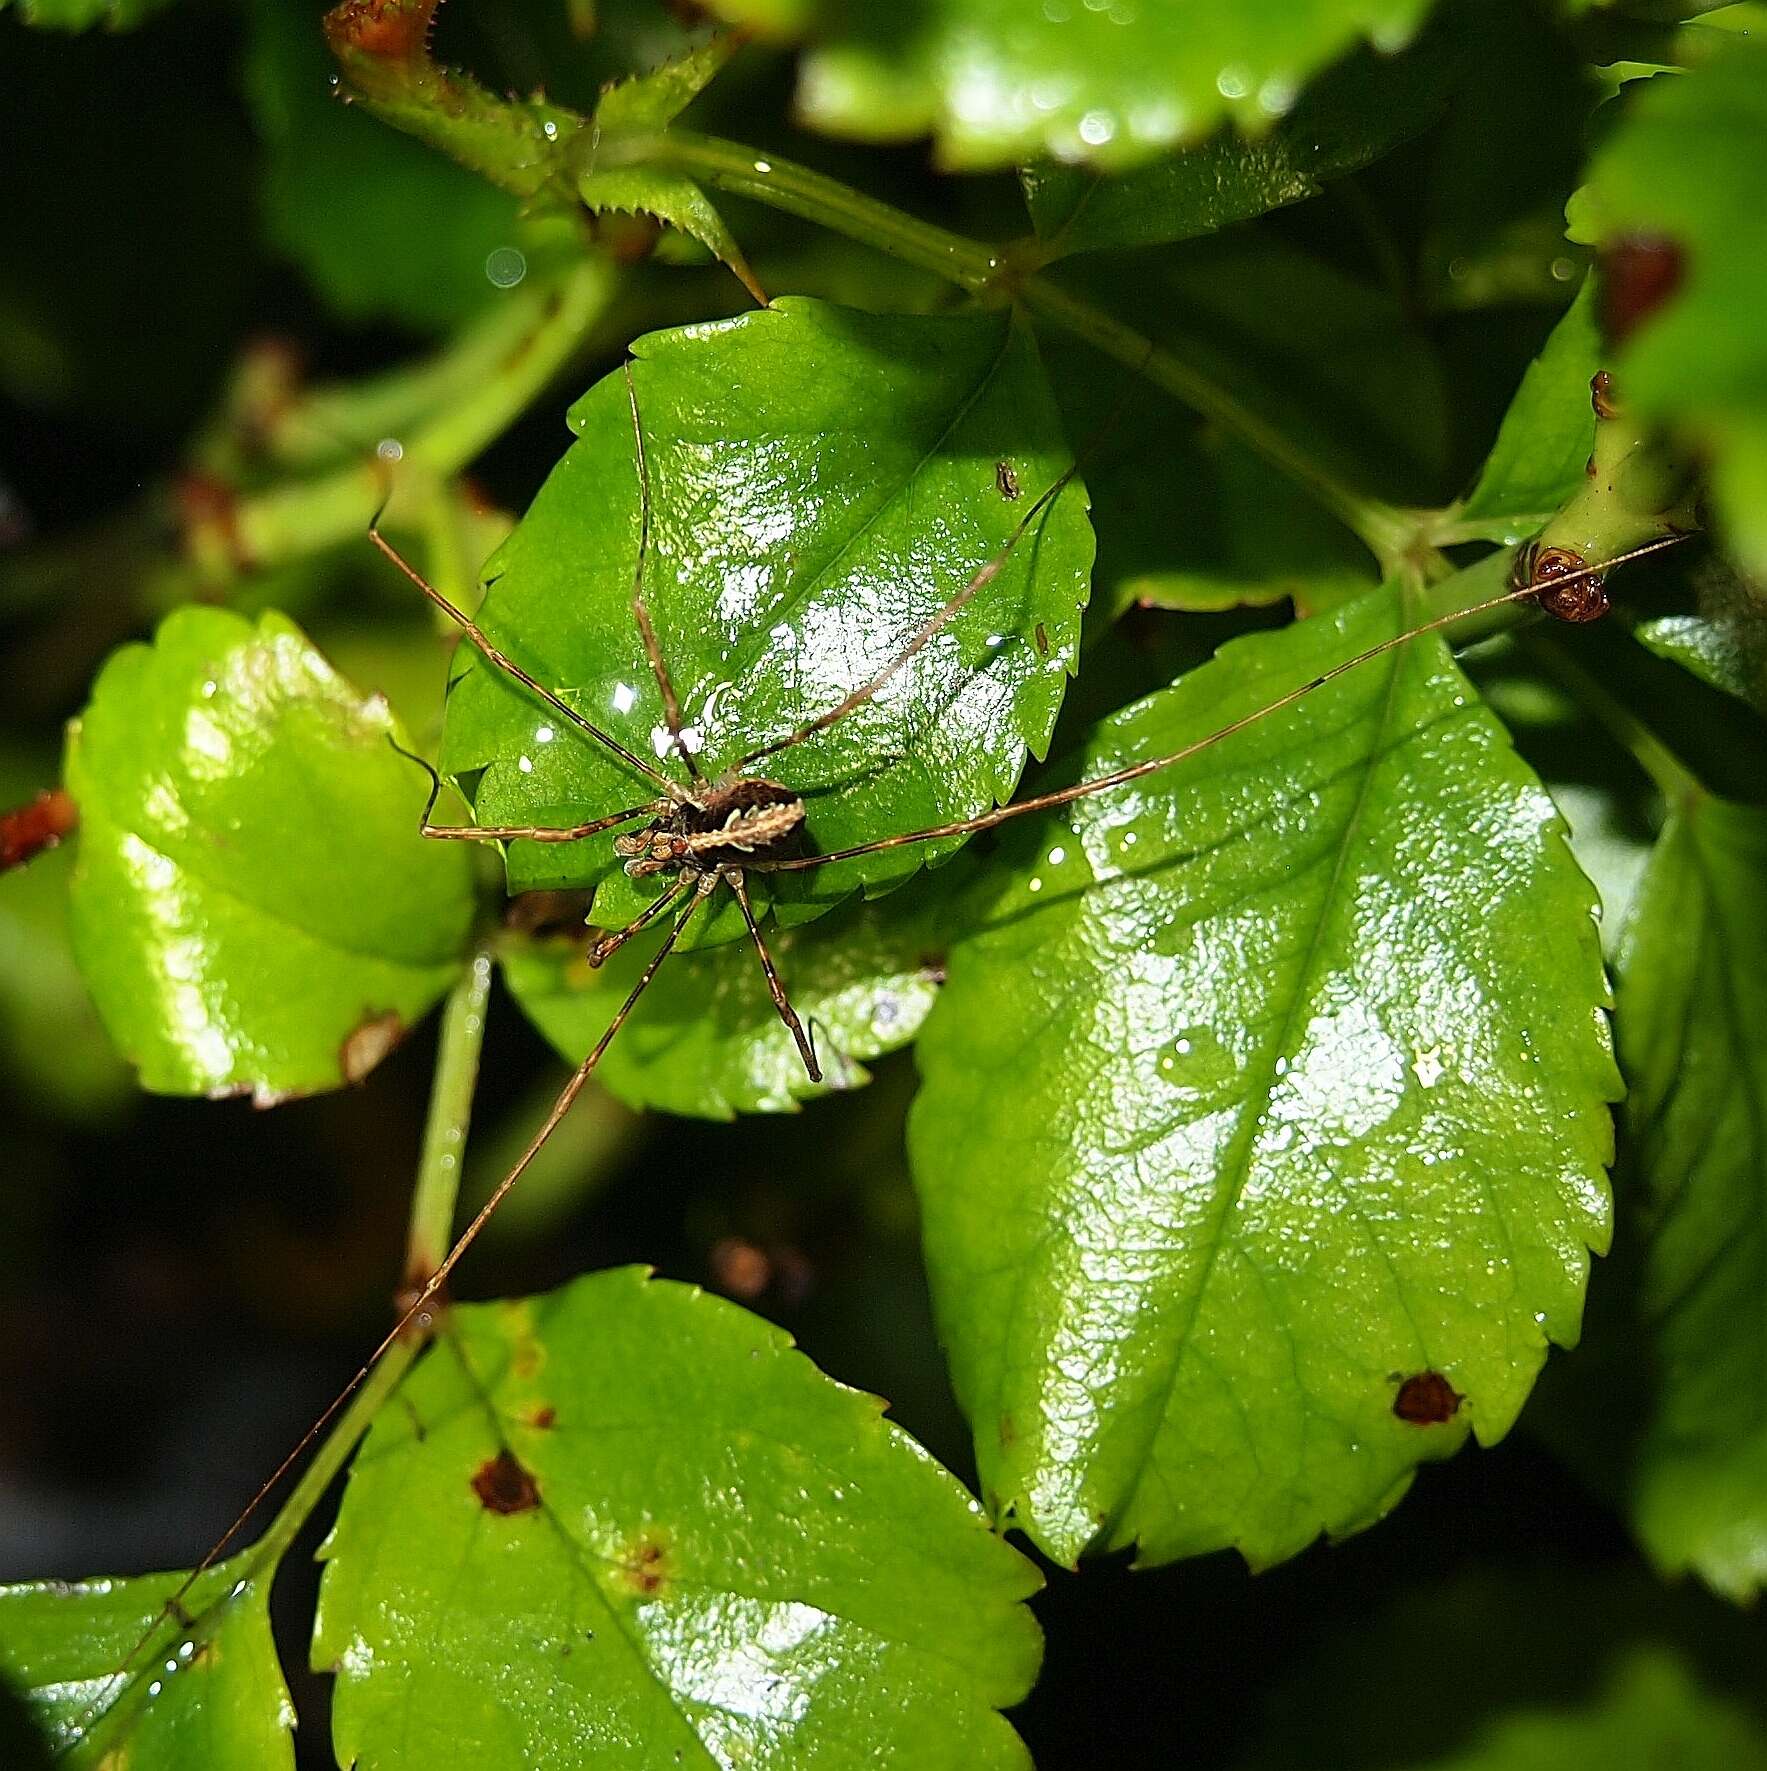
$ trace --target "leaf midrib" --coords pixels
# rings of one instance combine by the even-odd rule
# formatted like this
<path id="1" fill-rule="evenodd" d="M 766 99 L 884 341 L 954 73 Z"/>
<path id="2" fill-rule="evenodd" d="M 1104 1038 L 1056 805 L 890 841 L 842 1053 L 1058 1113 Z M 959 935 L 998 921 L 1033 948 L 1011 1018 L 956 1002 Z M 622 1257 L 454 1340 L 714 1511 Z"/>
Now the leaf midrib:
<path id="1" fill-rule="evenodd" d="M 1295 972 L 1295 985 L 1274 1033 L 1258 1057 L 1259 1086 L 1246 1089 L 1233 1142 L 1218 1172 L 1219 1206 L 1189 1310 L 1166 1357 L 1166 1375 L 1145 1413 L 1149 1423 L 1134 1461 L 1137 1474 L 1113 1510 L 1104 1536 L 1131 1514 L 1154 1463 L 1154 1451 L 1216 1267 L 1229 1239 L 1229 1226 L 1250 1177 L 1250 1158 L 1259 1120 L 1252 1103 L 1268 1099 L 1276 1078 L 1275 1064 L 1292 1037 L 1296 1017 L 1307 990 L 1350 852 L 1357 844 L 1370 790 L 1379 766 L 1389 753 L 1388 736 L 1407 649 L 1399 648 L 1393 654 L 1373 742 L 1368 747 L 1355 803 L 1346 819 L 1337 854 L 1304 955 Z"/>

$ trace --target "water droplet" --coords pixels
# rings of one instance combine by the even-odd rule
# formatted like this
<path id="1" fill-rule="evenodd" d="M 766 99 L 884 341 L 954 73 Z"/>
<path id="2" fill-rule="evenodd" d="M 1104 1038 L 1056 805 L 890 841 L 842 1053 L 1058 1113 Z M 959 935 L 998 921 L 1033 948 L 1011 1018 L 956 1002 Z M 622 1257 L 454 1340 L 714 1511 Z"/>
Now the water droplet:
<path id="1" fill-rule="evenodd" d="M 216 694 L 218 686 L 214 680 L 208 680 L 203 683 L 201 692 L 204 698 L 211 698 Z"/>
<path id="2" fill-rule="evenodd" d="M 531 759 L 524 754 L 518 758 L 518 770 L 524 774 L 530 774 L 534 771 Z"/>
<path id="3" fill-rule="evenodd" d="M 403 444 L 395 437 L 389 436 L 381 439 L 376 446 L 376 456 L 383 462 L 396 463 L 403 459 Z"/>
<path id="4" fill-rule="evenodd" d="M 1078 132 L 1082 140 L 1091 146 L 1102 146 L 1111 141 L 1117 132 L 1117 126 L 1114 117 L 1108 112 L 1101 110 L 1091 110 L 1083 116 L 1078 126 Z"/>
<path id="5" fill-rule="evenodd" d="M 1292 108 L 1298 95 L 1298 88 L 1294 82 L 1279 76 L 1271 76 L 1259 89 L 1257 97 L 1258 106 L 1267 116 L 1278 117 L 1283 116 Z"/>
<path id="6" fill-rule="evenodd" d="M 1040 877 L 1033 877 L 1028 883 L 1027 890 L 1033 894 L 1041 891 L 1043 882 Z"/>
<path id="7" fill-rule="evenodd" d="M 1280 1056 L 1275 1060 L 1274 1069 L 1274 1074 L 1279 1077 L 1284 1076 L 1289 1072 L 1290 1062 L 1286 1056 Z"/>
<path id="8" fill-rule="evenodd" d="M 161 1694 L 163 1687 L 163 1682 L 157 1679 L 150 1683 L 148 1690 L 149 1697 L 156 1697 Z"/>
<path id="9" fill-rule="evenodd" d="M 542 122 L 542 131 L 548 140 L 556 140 L 558 136 L 558 126 L 554 120 L 547 119 Z"/>
<path id="10" fill-rule="evenodd" d="M 772 169 L 770 162 L 758 158 L 754 163 L 754 172 L 763 175 L 771 174 Z"/>
<path id="11" fill-rule="evenodd" d="M 1550 266 L 1550 274 L 1556 281 L 1568 282 L 1575 276 L 1577 267 L 1575 261 L 1566 256 L 1560 256 L 1553 259 Z"/>
<path id="12" fill-rule="evenodd" d="M 537 742 L 542 743 L 548 743 L 552 741 L 555 735 L 554 730 L 550 725 L 542 724 L 536 730 L 534 735 Z"/>
<path id="13" fill-rule="evenodd" d="M 1251 77 L 1248 70 L 1238 65 L 1228 65 L 1218 72 L 1215 84 L 1221 96 L 1230 100 L 1244 99 L 1251 91 Z"/>
<path id="14" fill-rule="evenodd" d="M 527 266 L 524 254 L 516 248 L 504 246 L 494 249 L 487 257 L 484 268 L 486 277 L 497 288 L 509 288 L 516 286 L 525 278 Z"/>
<path id="15" fill-rule="evenodd" d="M 1060 866 L 1066 859 L 1066 849 L 1058 845 L 1050 850 L 1048 856 L 1048 863 L 1053 866 Z"/>
<path id="16" fill-rule="evenodd" d="M 630 686 L 622 682 L 616 684 L 612 696 L 612 706 L 617 713 L 624 714 L 629 712 L 635 704 L 637 698 L 635 690 Z"/>

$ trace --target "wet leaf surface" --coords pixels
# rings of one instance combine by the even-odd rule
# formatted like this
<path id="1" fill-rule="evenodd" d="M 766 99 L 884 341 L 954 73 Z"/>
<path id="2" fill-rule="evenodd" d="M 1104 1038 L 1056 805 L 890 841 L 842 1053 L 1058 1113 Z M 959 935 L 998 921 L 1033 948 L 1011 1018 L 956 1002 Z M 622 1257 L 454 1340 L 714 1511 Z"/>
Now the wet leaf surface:
<path id="1" fill-rule="evenodd" d="M 1031 340 L 1003 316 L 879 317 L 794 298 L 752 316 L 637 340 L 634 369 L 654 504 L 645 598 L 705 775 L 828 710 L 899 654 L 909 637 L 1002 547 L 1028 506 L 1070 463 Z M 1045 511 L 998 575 L 867 707 L 760 768 L 805 794 L 808 845 L 822 851 L 975 814 L 1009 794 L 1028 751 L 1046 744 L 1075 654 L 1092 550 L 1083 488 L 1073 483 Z M 484 627 L 523 666 L 645 760 L 668 750 L 662 707 L 631 610 L 640 510 L 627 384 L 619 373 L 600 381 L 570 414 L 578 438 L 488 570 Z M 646 802 L 658 789 L 508 680 L 468 657 L 449 700 L 442 762 L 471 786 L 480 823 L 563 825 Z M 570 845 L 512 844 L 508 870 L 512 889 L 597 886 L 596 920 L 619 927 L 655 897 L 654 882 L 628 882 L 605 836 Z M 927 857 L 914 847 L 786 877 L 774 894 L 785 920 L 814 916 L 862 883 L 874 889 L 907 878 Z M 745 934 L 731 905 L 703 918 L 702 936 Z M 1025 495 L 1004 498 L 996 475 L 1008 457 Z"/>
<path id="2" fill-rule="evenodd" d="M 107 1028 L 148 1089 L 177 1094 L 250 1092 L 262 1103 L 359 1079 L 350 1041 L 367 1023 L 411 1025 L 445 991 L 460 964 L 473 910 L 470 859 L 459 846 L 425 842 L 416 831 L 425 793 L 423 774 L 388 741 L 404 741 L 383 702 L 345 684 L 286 617 L 267 612 L 254 624 L 223 610 L 191 607 L 168 616 L 152 645 L 129 645 L 111 656 L 69 741 L 65 776 L 82 816 L 70 897 L 75 954 Z"/>
<path id="3" fill-rule="evenodd" d="M 1608 1237 L 1609 1100 L 1617 1093 L 1590 888 L 1571 862 L 1553 805 L 1434 638 L 1385 655 L 1186 763 L 1016 832 L 995 863 L 1005 882 L 980 931 L 953 947 L 948 986 L 921 1036 L 911 1143 L 935 1300 L 990 1504 L 1063 1562 L 1091 1546 L 1136 1546 L 1147 1562 L 1235 1546 L 1256 1566 L 1375 1520 L 1402 1495 L 1416 1462 L 1508 1431 L 1551 1341 L 1576 1338 L 1589 1251 Z M 1315 620 L 1230 643 L 1213 663 L 1105 724 L 1079 764 L 1086 776 L 1179 748 L 1412 622 L 1419 610 L 1388 588 Z M 1393 1409 L 1407 1375 L 1437 1371 L 1464 1400 L 1449 1421 L 1421 1429 Z"/>
<path id="4" fill-rule="evenodd" d="M 788 995 L 810 1034 L 825 1077 L 813 1084 L 767 990 L 758 956 L 746 941 L 668 959 L 596 1071 L 600 1084 L 631 1105 L 708 1118 L 793 1110 L 799 1102 L 867 1082 L 863 1063 L 912 1042 L 938 994 L 953 922 L 953 872 L 970 872 L 959 859 L 928 879 L 878 902 L 849 902 L 818 923 L 770 932 L 767 943 Z M 578 1064 L 600 1036 L 658 944 L 657 938 L 640 937 L 597 971 L 587 966 L 585 935 L 550 938 L 504 952 L 503 973 L 516 1000 L 568 1061 Z"/>
<path id="5" fill-rule="evenodd" d="M 1029 1764 L 1021 1743 L 995 1710 L 1022 1697 L 1038 1665 L 1039 1633 L 1021 1602 L 1039 1585 L 1034 1569 L 993 1535 L 962 1488 L 882 1415 L 878 1401 L 825 1379 L 778 1329 L 728 1303 L 628 1268 L 592 1276 L 547 1297 L 460 1309 L 360 1451 L 329 1543 L 313 1660 L 338 1672 L 333 1731 L 339 1762 L 370 1769 L 420 1761 L 437 1769 L 608 1759 L 635 1766 L 770 1764 L 855 1767 L 885 1760 L 949 1768 Z"/>
<path id="6" fill-rule="evenodd" d="M 883 0 L 713 0 L 718 15 L 771 36 L 804 36 L 809 42 L 796 102 L 815 127 L 870 141 L 904 140 L 931 132 L 942 164 L 968 169 L 1007 166 L 1041 155 L 1126 168 L 1207 133 L 1224 118 L 1259 134 L 1293 106 L 1303 83 L 1364 40 L 1390 51 L 1406 43 L 1428 11 L 1422 0 L 1270 0 L 1254 10 L 1226 0 L 1194 0 L 1183 6 L 1087 5 L 1058 0 L 1032 9 L 1012 0 L 927 0 L 908 16 Z"/>
<path id="7" fill-rule="evenodd" d="M 265 1578 L 245 1578 L 247 1557 L 237 1557 L 203 1574 L 182 1602 L 190 1622 L 161 1617 L 162 1608 L 186 1577 L 181 1573 L 75 1582 L 36 1582 L 0 1588 L 0 1670 L 20 1693 L 66 1771 L 184 1771 L 194 1765 L 293 1768 L 293 1712 L 271 1637 Z M 122 1678 L 117 1672 L 158 1619 L 160 1623 Z"/>

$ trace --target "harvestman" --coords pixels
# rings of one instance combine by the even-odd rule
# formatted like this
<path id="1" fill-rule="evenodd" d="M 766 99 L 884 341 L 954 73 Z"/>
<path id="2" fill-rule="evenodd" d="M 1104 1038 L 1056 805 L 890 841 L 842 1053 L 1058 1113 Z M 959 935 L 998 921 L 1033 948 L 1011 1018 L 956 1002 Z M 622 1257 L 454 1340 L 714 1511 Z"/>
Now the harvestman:
<path id="1" fill-rule="evenodd" d="M 1532 599 L 1560 620 L 1585 623 L 1607 612 L 1604 578 L 1610 568 L 1680 542 L 1674 533 L 1592 565 L 1568 549 L 1525 547 L 1518 553 L 1510 589 L 1430 620 L 1342 660 L 1266 704 L 1171 753 L 964 819 L 820 854 L 803 854 L 804 799 L 783 782 L 748 771 L 840 722 L 878 694 L 1000 573 L 1017 544 L 1079 472 L 1079 457 L 1030 505 L 999 551 L 923 624 L 881 669 L 823 714 L 741 756 L 718 780 L 705 779 L 684 736 L 681 710 L 643 593 L 651 520 L 651 489 L 635 382 L 629 360 L 624 371 L 633 423 L 635 463 L 640 491 L 640 535 L 632 598 L 634 621 L 663 704 L 670 753 L 680 757 L 690 779 L 685 785 L 627 748 L 508 657 L 469 616 L 426 580 L 372 522 L 368 539 L 455 624 L 485 659 L 656 788 L 651 800 L 571 826 L 439 826 L 429 822 L 442 786 L 434 770 L 421 833 L 434 840 L 573 842 L 647 821 L 612 840 L 631 878 L 669 877 L 663 891 L 625 927 L 601 935 L 589 946 L 589 963 L 596 967 L 674 906 L 680 907 L 664 938 L 596 1043 L 561 1091 L 536 1133 L 433 1272 L 405 1299 L 398 1321 L 166 1603 L 162 1615 L 180 1616 L 181 1600 L 407 1330 L 432 1326 L 434 1301 L 450 1275 L 569 1109 L 698 909 L 723 884 L 734 893 L 774 1003 L 813 1082 L 822 1080 L 814 1045 L 789 999 L 750 903 L 747 874 L 801 871 L 889 849 L 978 833 L 1015 818 L 1065 805 L 1171 768 L 1409 641 L 1513 602 Z"/>

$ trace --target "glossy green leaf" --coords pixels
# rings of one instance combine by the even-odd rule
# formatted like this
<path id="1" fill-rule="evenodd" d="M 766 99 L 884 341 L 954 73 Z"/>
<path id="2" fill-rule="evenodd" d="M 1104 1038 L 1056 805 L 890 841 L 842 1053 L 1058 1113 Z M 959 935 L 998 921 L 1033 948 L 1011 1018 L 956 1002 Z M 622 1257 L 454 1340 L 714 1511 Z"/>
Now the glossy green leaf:
<path id="1" fill-rule="evenodd" d="M 1049 256 L 1185 240 L 1318 195 L 1329 181 L 1367 165 L 1428 127 L 1446 103 L 1459 60 L 1454 44 L 1439 32 L 1400 58 L 1364 51 L 1322 77 L 1269 132 L 1251 140 L 1226 125 L 1209 139 L 1114 178 L 1088 168 L 1043 161 L 1021 174 L 1032 222 Z"/>
<path id="2" fill-rule="evenodd" d="M 798 107 L 812 125 L 874 142 L 933 134 L 942 163 L 955 168 L 1006 166 L 1043 156 L 1127 169 L 1231 120 L 1249 132 L 1261 132 L 1291 108 L 1303 83 L 1366 39 L 1389 51 L 1405 44 L 1427 13 L 1426 0 L 1274 0 L 1253 10 L 1230 0 L 1188 0 L 1184 5 L 1095 5 L 1059 0 L 1034 8 L 1012 0 L 929 0 L 906 15 L 888 0 L 712 0 L 721 17 L 768 34 L 803 35 L 809 42 L 798 90 Z"/>
<path id="3" fill-rule="evenodd" d="M 1371 1617 L 1343 1612 L 1318 1650 L 1269 1694 L 1258 1744 L 1239 1771 L 1294 1771 L 1297 1766 L 1330 1766 L 1339 1771 L 1594 1771 L 1758 1771 L 1767 1764 L 1767 1689 L 1755 1630 L 1694 1589 L 1669 1590 L 1637 1571 L 1607 1572 L 1593 1559 L 1565 1557 L 1528 1571 L 1476 1568 L 1447 1580 L 1412 1581 L 1399 1600 Z"/>
<path id="4" fill-rule="evenodd" d="M 1375 1520 L 1403 1494 L 1417 1462 L 1508 1431 L 1552 1342 L 1575 1339 L 1589 1254 L 1608 1238 L 1609 1100 L 1617 1093 L 1590 887 L 1571 862 L 1555 808 L 1433 637 L 1370 662 L 1182 764 L 1024 828 L 994 861 L 1004 885 L 981 930 L 952 948 L 949 983 L 922 1033 L 911 1142 L 935 1301 L 990 1505 L 1064 1562 L 1090 1547 L 1137 1545 L 1148 1562 L 1233 1546 L 1259 1566 Z M 1415 620 L 1420 602 L 1387 588 L 1318 618 L 1230 643 L 1211 664 L 1105 724 L 1081 761 L 1087 777 L 1194 742 Z M 1395 1414 L 1404 1381 L 1435 1372 L 1464 1400 L 1436 1425 Z"/>
<path id="5" fill-rule="evenodd" d="M 515 198 L 422 144 L 400 135 L 357 106 L 339 103 L 333 91 L 335 72 L 314 8 L 281 0 L 251 0 L 245 86 L 260 133 L 268 147 L 261 208 L 270 245 L 297 265 L 338 317 L 351 321 L 390 320 L 432 331 L 450 327 L 495 300 L 523 260 Z"/>
<path id="6" fill-rule="evenodd" d="M 1746 1600 L 1767 1583 L 1767 1403 L 1758 1380 L 1767 1352 L 1759 1276 L 1767 1245 L 1761 1200 L 1767 1195 L 1767 813 L 1702 798 L 1681 809 L 1665 829 L 1628 923 L 1619 966 L 1619 1029 L 1648 1245 L 1640 1303 L 1654 1381 L 1632 1468 L 1630 1504 L 1637 1530 L 1654 1560 L 1667 1571 L 1694 1570 L 1719 1591 Z"/>
<path id="7" fill-rule="evenodd" d="M 1681 254 L 1681 284 L 1632 336 L 1616 361 L 1617 383 L 1630 410 L 1668 422 L 1711 457 L 1709 477 L 1720 527 L 1740 564 L 1758 578 L 1767 578 L 1767 330 L 1761 325 L 1760 292 L 1767 283 L 1767 207 L 1761 200 L 1760 166 L 1767 161 L 1767 43 L 1739 35 L 1695 71 L 1641 82 L 1622 120 L 1597 156 L 1570 209 L 1573 235 L 1586 242 L 1610 246 L 1638 236 L 1669 242 Z"/>
<path id="8" fill-rule="evenodd" d="M 163 1617 L 163 1606 L 186 1579 L 182 1573 L 74 1582 L 45 1581 L 0 1588 L 0 1672 L 21 1692 L 65 1771 L 185 1771 L 195 1767 L 292 1768 L 295 1716 L 276 1656 L 267 1612 L 268 1578 L 248 1573 L 249 1554 L 219 1564 L 200 1577 L 181 1602 L 190 1622 Z"/>
<path id="9" fill-rule="evenodd" d="M 1589 385 L 1601 362 L 1601 348 L 1595 322 L 1593 280 L 1589 280 L 1553 330 L 1540 354 L 1527 370 L 1473 490 L 1456 513 L 1456 532 L 1511 544 L 1532 535 L 1582 486 L 1594 441 L 1595 421 Z"/>
<path id="10" fill-rule="evenodd" d="M 951 884 L 943 871 L 934 879 L 875 903 L 851 901 L 820 922 L 773 931 L 767 941 L 784 985 L 817 1050 L 825 1081 L 813 1084 L 769 996 L 757 954 L 747 942 L 673 957 L 665 963 L 596 1071 L 599 1082 L 629 1104 L 707 1118 L 792 1110 L 800 1101 L 867 1082 L 862 1063 L 912 1042 L 937 996 L 950 932 Z M 510 989 L 529 1016 L 568 1061 L 578 1064 L 599 1038 L 659 943 L 654 937 L 636 940 L 598 971 L 584 960 L 585 937 L 553 937 L 505 953 L 503 963 Z"/>
<path id="11" fill-rule="evenodd" d="M 1767 714 L 1767 591 L 1737 573 L 1725 560 L 1715 555 L 1699 562 L 1689 573 L 1695 605 L 1692 611 L 1652 615 L 1633 624 L 1633 635 L 1652 652 L 1679 663 L 1704 682 Z"/>
<path id="12" fill-rule="evenodd" d="M 654 506 L 645 598 L 704 773 L 713 779 L 741 755 L 828 710 L 900 653 L 907 639 L 1000 550 L 1027 508 L 1069 465 L 1052 402 L 1030 339 L 1003 315 L 885 318 L 794 299 L 740 319 L 642 338 L 632 348 Z M 864 708 L 763 767 L 806 795 L 809 843 L 824 851 L 973 814 L 1009 794 L 1028 752 L 1046 744 L 1074 655 L 1092 550 L 1083 489 L 1073 484 L 1047 509 L 995 579 Z M 483 625 L 517 661 L 645 759 L 668 751 L 662 707 L 631 610 L 640 508 L 626 381 L 616 373 L 595 386 L 570 414 L 578 438 L 488 569 Z M 443 767 L 472 786 L 480 823 L 566 825 L 654 799 L 656 787 L 479 660 L 469 658 L 448 702 Z M 606 836 L 570 845 L 511 844 L 511 888 L 597 886 L 596 921 L 619 927 L 656 895 L 624 878 Z M 782 878 L 774 899 L 787 917 L 811 916 L 864 883 L 874 888 L 908 877 L 927 857 L 913 847 Z M 721 892 L 713 935 L 742 936 L 743 924 Z M 1003 496 L 999 461 L 1011 466 L 1021 495 Z"/>
<path id="13" fill-rule="evenodd" d="M 989 1532 L 971 1498 L 866 1396 L 825 1379 L 778 1329 L 724 1301 L 626 1268 L 589 1277 L 547 1297 L 462 1309 L 358 1454 L 326 1556 L 313 1662 L 339 1675 L 332 1712 L 338 1761 L 364 1770 L 570 1763 L 973 1767 L 1029 1764 L 1021 1744 L 995 1710 L 1024 1696 L 1039 1662 L 1039 1632 L 1021 1602 L 1039 1585 L 1034 1569 Z"/>
<path id="14" fill-rule="evenodd" d="M 225 610 L 188 607 L 168 616 L 152 645 L 129 645 L 111 656 L 69 738 L 65 780 L 82 814 L 72 895 L 75 953 L 111 1037 L 153 1090 L 175 1093 L 251 1093 L 262 1103 L 359 1079 L 449 985 L 460 963 L 473 912 L 470 857 L 456 845 L 425 843 L 416 830 L 426 791 L 421 771 L 391 748 L 400 733 L 383 702 L 345 684 L 285 617 L 267 612 L 255 625 Z"/>

